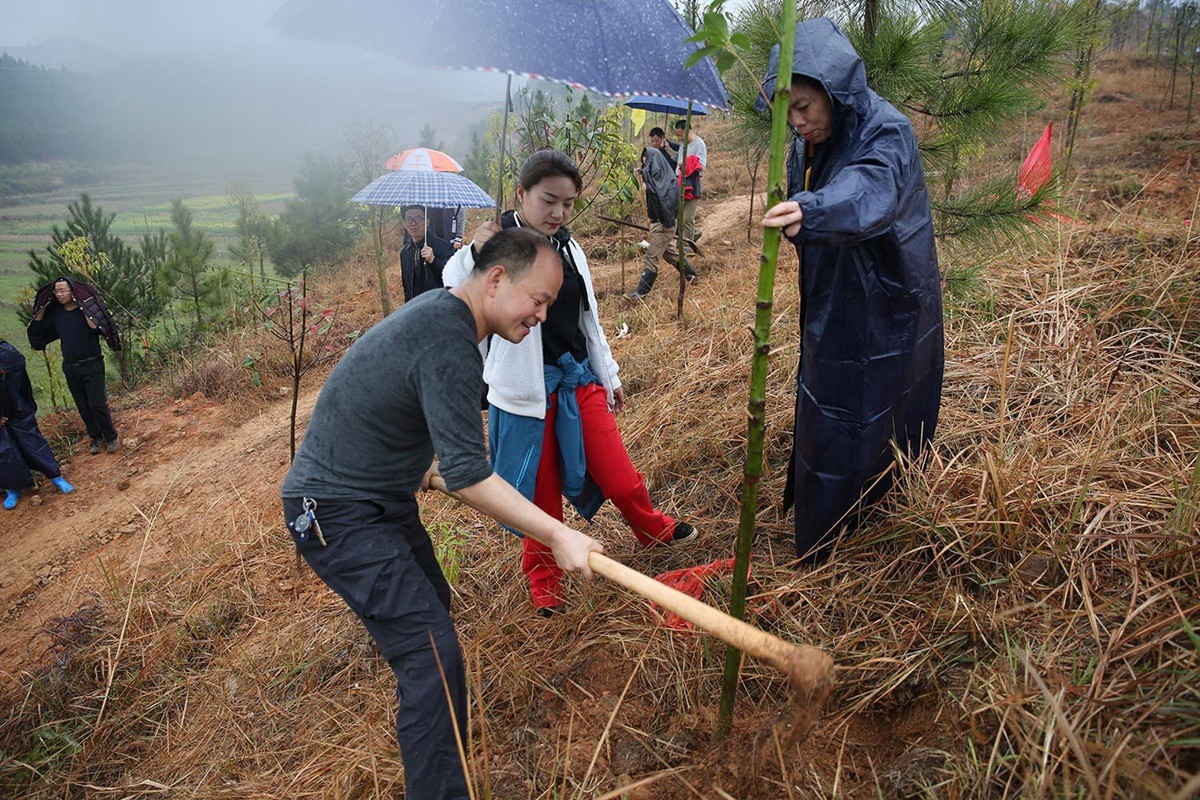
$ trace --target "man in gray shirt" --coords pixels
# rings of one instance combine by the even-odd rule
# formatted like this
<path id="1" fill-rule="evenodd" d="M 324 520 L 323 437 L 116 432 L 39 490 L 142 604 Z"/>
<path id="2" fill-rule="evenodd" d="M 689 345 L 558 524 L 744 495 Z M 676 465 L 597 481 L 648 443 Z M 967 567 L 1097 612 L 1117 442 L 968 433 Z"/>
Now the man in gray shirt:
<path id="1" fill-rule="evenodd" d="M 677 173 L 686 176 L 683 182 L 685 191 L 684 208 L 683 237 L 692 241 L 698 241 L 701 233 L 696 227 L 696 214 L 701 192 L 702 177 L 707 165 L 707 146 L 703 139 L 696 134 L 694 130 L 688 126 L 685 119 L 675 121 L 674 130 L 681 143 L 671 143 L 671 147 L 676 151 L 677 155 L 681 152 L 681 145 L 686 129 L 687 135 L 687 153 L 689 160 L 694 156 L 698 162 L 698 169 L 689 169 L 687 164 L 677 164 Z"/>
<path id="2" fill-rule="evenodd" d="M 466 687 L 460 649 L 449 611 L 451 594 L 419 516 L 415 497 L 437 466 L 449 489 L 497 520 L 550 546 L 560 567 L 589 577 L 588 552 L 601 549 L 597 542 L 548 516 L 490 470 L 478 406 L 483 387 L 479 341 L 491 334 L 518 343 L 541 321 L 562 284 L 560 257 L 543 237 L 519 228 L 495 235 L 482 249 L 469 278 L 455 289 L 426 292 L 375 326 L 352 347 L 329 376 L 318 399 L 303 442 L 282 487 L 284 515 L 299 552 L 325 583 L 344 599 L 374 638 L 397 677 L 397 730 L 409 800 L 465 800 L 469 795 L 455 737 L 466 747 Z"/>

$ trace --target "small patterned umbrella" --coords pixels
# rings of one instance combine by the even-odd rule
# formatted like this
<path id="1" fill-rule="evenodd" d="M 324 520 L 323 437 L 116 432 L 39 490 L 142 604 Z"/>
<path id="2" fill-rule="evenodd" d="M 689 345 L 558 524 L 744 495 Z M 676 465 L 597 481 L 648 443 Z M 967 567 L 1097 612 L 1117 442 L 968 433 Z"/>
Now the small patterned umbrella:
<path id="1" fill-rule="evenodd" d="M 661 113 L 671 113 L 681 115 L 686 114 L 688 102 L 671 98 L 646 95 L 636 95 L 625 101 L 624 105 L 638 109 Z M 706 107 L 701 104 L 693 104 L 692 115 L 705 115 L 709 113 Z"/>
<path id="2" fill-rule="evenodd" d="M 413 170 L 447 172 L 462 172 L 462 166 L 451 157 L 441 151 L 430 148 L 419 147 L 408 149 L 389 158 L 384 165 L 386 169 L 396 171 Z"/>
<path id="3" fill-rule="evenodd" d="M 378 178 L 351 198 L 352 202 L 370 205 L 393 206 L 418 205 L 446 208 L 464 207 L 471 208 L 490 208 L 496 205 L 494 199 L 468 179 L 455 173 L 408 169 L 388 173 Z"/>

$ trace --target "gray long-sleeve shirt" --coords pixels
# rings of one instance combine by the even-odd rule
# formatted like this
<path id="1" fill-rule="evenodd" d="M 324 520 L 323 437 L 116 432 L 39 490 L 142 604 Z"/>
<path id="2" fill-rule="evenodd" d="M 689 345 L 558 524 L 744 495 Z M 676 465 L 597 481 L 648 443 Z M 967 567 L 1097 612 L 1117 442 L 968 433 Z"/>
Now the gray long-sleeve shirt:
<path id="1" fill-rule="evenodd" d="M 451 491 L 474 485 L 491 475 L 478 404 L 483 391 L 482 366 L 474 319 L 467 305 L 445 289 L 423 293 L 371 329 L 344 355 L 323 386 L 304 439 L 282 486 L 282 496 L 339 500 L 398 497 L 416 492 L 436 452 L 441 473 Z"/>

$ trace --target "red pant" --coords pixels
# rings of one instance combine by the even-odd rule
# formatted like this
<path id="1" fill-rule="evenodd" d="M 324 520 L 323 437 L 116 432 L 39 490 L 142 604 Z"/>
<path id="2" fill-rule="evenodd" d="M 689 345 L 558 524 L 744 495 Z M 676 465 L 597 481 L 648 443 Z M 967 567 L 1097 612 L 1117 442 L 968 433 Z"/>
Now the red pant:
<path id="1" fill-rule="evenodd" d="M 636 538 L 644 547 L 668 542 L 672 537 L 676 520 L 654 509 L 642 475 L 633 467 L 607 403 L 606 392 L 600 384 L 595 383 L 575 389 L 580 411 L 587 470 L 608 500 L 612 501 L 631 527 Z M 562 493 L 557 442 L 554 428 L 557 410 L 557 396 L 552 393 L 546 416 L 542 455 L 537 473 L 534 502 L 543 511 L 561 521 L 563 517 Z M 529 578 L 534 607 L 554 607 L 562 602 L 562 573 L 548 547 L 528 536 L 523 539 L 522 569 Z"/>

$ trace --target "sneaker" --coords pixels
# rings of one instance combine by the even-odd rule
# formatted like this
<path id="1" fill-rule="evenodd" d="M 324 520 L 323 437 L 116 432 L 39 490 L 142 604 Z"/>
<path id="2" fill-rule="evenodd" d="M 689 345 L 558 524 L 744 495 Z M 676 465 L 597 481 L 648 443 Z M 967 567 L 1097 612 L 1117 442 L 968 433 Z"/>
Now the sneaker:
<path id="1" fill-rule="evenodd" d="M 680 521 L 676 523 L 670 544 L 672 546 L 679 546 L 693 543 L 699 539 L 699 532 L 697 528 L 689 523 Z"/>
<path id="2" fill-rule="evenodd" d="M 74 491 L 73 485 L 68 482 L 63 477 L 59 476 L 60 477 L 53 478 L 51 482 L 64 494 L 68 494 Z"/>
<path id="3" fill-rule="evenodd" d="M 6 490 L 6 496 L 3 502 L 3 506 L 5 510 L 12 510 L 17 506 L 19 498 L 19 493 L 14 490 Z"/>
<path id="4" fill-rule="evenodd" d="M 109 454 L 117 452 L 120 446 L 120 442 L 119 437 L 113 439 L 108 441 L 105 446 L 105 449 Z"/>
<path id="5" fill-rule="evenodd" d="M 91 455 L 96 455 L 100 453 L 102 445 L 101 440 L 93 439 L 90 444 L 89 451 Z"/>

